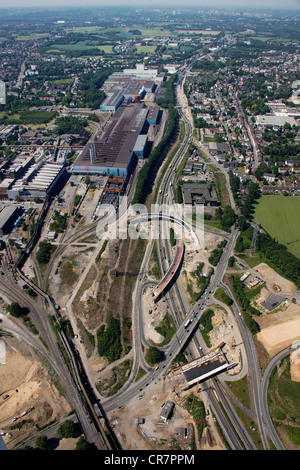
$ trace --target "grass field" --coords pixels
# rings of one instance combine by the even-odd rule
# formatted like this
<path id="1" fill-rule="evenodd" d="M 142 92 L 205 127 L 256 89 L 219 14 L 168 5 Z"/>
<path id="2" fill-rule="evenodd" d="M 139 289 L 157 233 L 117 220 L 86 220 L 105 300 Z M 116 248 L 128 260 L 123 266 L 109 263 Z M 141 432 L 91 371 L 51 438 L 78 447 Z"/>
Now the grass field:
<path id="1" fill-rule="evenodd" d="M 137 53 L 141 53 L 145 54 L 150 53 L 154 53 L 157 47 L 158 46 L 138 46 L 137 49 Z"/>
<path id="2" fill-rule="evenodd" d="M 255 206 L 254 221 L 258 223 L 273 237 L 279 242 L 287 246 L 288 250 L 300 258 L 300 198 L 295 197 L 283 196 L 264 195 L 260 198 L 259 203 Z"/>

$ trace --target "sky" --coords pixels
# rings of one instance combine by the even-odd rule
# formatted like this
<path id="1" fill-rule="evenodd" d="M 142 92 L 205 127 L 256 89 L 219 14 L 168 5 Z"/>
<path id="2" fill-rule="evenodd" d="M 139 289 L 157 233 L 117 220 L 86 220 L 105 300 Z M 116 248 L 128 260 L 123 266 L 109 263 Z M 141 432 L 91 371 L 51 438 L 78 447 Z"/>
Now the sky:
<path id="1" fill-rule="evenodd" d="M 153 7 L 186 7 L 190 6 L 216 8 L 234 8 L 239 10 L 245 8 L 281 10 L 286 9 L 300 10 L 300 0 L 215 0 L 151 0 L 151 2 L 144 4 L 143 1 L 135 0 L 10 0 L 8 3 L 7 0 L 0 0 L 0 8 L 23 7 L 76 7 L 101 6 L 145 6 L 147 5 Z"/>

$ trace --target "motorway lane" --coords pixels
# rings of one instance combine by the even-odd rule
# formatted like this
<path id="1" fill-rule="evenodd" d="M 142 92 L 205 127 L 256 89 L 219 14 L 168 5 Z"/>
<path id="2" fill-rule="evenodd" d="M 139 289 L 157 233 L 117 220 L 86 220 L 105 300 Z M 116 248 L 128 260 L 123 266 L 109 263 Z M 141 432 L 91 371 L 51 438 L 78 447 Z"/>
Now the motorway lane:
<path id="1" fill-rule="evenodd" d="M 102 405 L 106 413 L 111 411 L 125 403 L 128 400 L 141 393 L 153 380 L 157 380 L 161 377 L 163 378 L 171 363 L 180 350 L 182 350 L 186 344 L 194 334 L 192 328 L 183 329 L 183 321 L 174 337 L 167 347 L 166 352 L 165 360 L 160 363 L 158 370 L 153 369 L 137 382 L 134 381 L 135 374 L 132 374 L 130 379 L 119 393 L 109 399 L 103 401 Z M 223 277 L 230 256 L 239 231 L 233 231 L 229 239 L 227 246 L 227 250 L 223 252 L 218 268 L 211 281 L 210 289 L 216 288 Z M 228 441 L 234 449 L 241 449 L 241 444 L 236 438 L 235 433 L 232 429 L 219 406 L 218 402 L 211 397 L 211 401 L 214 410 L 219 416 L 218 420 L 221 424 Z M 206 304 L 205 296 L 192 308 L 187 317 L 196 320 L 193 324 L 194 330 Z M 237 423 L 236 425 L 240 431 L 243 427 L 236 414 L 232 414 L 232 405 L 228 403 L 228 412 L 232 421 Z M 251 441 L 243 432 L 241 438 L 245 443 L 245 448 L 256 448 Z M 163 180 L 161 186 L 162 189 L 160 193 L 165 195 L 165 190 L 166 184 L 169 184 L 171 173 L 167 174 Z M 139 345 L 135 343 L 136 351 L 139 350 Z M 140 291 L 141 287 L 139 285 L 136 292 Z M 138 334 L 135 338 L 140 341 Z M 191 133 L 191 126 L 187 127 Z M 187 142 L 191 142 L 188 138 Z"/>
<path id="2" fill-rule="evenodd" d="M 279 438 L 277 434 L 271 417 L 269 412 L 268 405 L 267 397 L 268 391 L 269 379 L 273 369 L 284 357 L 292 353 L 292 351 L 300 347 L 300 343 L 299 341 L 290 347 L 286 348 L 278 354 L 271 360 L 266 369 L 263 376 L 260 389 L 260 399 L 262 411 L 262 415 L 265 422 L 268 434 L 273 443 L 278 450 L 286 450 Z"/>
<path id="3" fill-rule="evenodd" d="M 239 313 L 239 308 L 236 303 L 235 299 L 227 285 L 223 283 L 221 285 L 224 290 L 230 297 L 233 301 L 232 308 L 236 316 L 243 340 L 244 345 L 247 356 L 247 360 L 251 379 L 251 383 L 252 397 L 257 423 L 259 429 L 263 444 L 264 448 L 268 449 L 269 447 L 267 439 L 263 416 L 261 409 L 260 393 L 261 379 L 260 375 L 259 368 L 255 346 L 253 341 L 253 337 L 248 328 L 245 324 L 242 317 Z"/>
<path id="4" fill-rule="evenodd" d="M 185 344 L 190 340 L 186 333 L 192 332 L 193 330 L 191 326 L 189 330 L 183 330 L 181 324 L 181 329 L 178 329 L 175 335 L 173 343 L 168 345 L 167 352 L 169 358 L 163 364 L 162 368 L 167 368 L 171 363 L 176 354 L 176 349 L 181 350 Z M 233 234 L 225 252 L 227 255 L 223 256 L 218 267 L 221 266 L 221 271 L 219 270 L 212 280 L 212 288 L 215 281 L 216 285 L 221 281 L 227 265 L 229 256 L 230 256 L 236 240 L 238 233 L 236 230 Z M 235 437 L 235 433 L 230 432 L 230 429 L 227 422 L 223 426 L 223 430 L 228 440 L 234 448 L 239 449 L 241 448 L 240 444 Z M 242 425 L 237 416 L 236 413 L 232 413 L 232 407 L 227 404 L 227 411 L 233 422 L 237 423 L 237 429 L 242 431 Z M 162 191 L 164 199 L 168 198 L 168 191 L 166 195 L 164 187 L 169 187 L 169 181 L 171 181 L 171 171 L 166 177 L 166 181 Z M 246 447 L 253 450 L 255 447 L 247 435 L 244 432 L 242 437 L 245 442 L 246 439 Z M 224 420 L 223 414 L 219 412 L 222 416 L 220 422 L 221 424 Z M 168 244 L 166 242 L 165 246 L 167 250 Z M 218 403 L 213 403 L 216 408 Z M 197 323 L 197 318 L 194 324 L 195 326 Z M 185 318 L 190 318 L 189 315 Z M 159 252 L 161 255 L 161 248 Z M 195 314 L 193 313 L 192 319 Z"/>
<path id="5" fill-rule="evenodd" d="M 212 276 L 209 288 L 211 292 L 214 290 L 214 286 L 217 287 L 220 283 L 227 268 L 229 258 L 232 254 L 232 251 L 238 235 L 238 230 L 234 230 L 230 236 L 229 241 L 218 265 L 216 273 Z M 183 331 L 182 326 L 177 331 L 173 344 L 169 344 L 168 351 L 169 357 L 174 357 L 176 349 L 180 349 L 189 342 L 189 337 L 185 334 L 193 331 L 193 325 L 197 324 L 199 319 L 196 314 L 194 308 L 191 308 L 192 313 L 187 314 L 185 319 L 195 320 L 194 324 L 190 326 L 188 330 Z M 237 432 L 243 433 L 240 437 L 244 440 L 246 448 L 254 449 L 255 447 L 248 435 L 244 432 L 242 425 L 235 412 L 232 412 L 232 407 L 230 407 L 231 413 L 230 415 L 233 422 L 237 422 Z M 229 432 L 228 423 L 223 430 L 225 432 Z M 229 441 L 234 442 L 234 439 L 228 435 Z M 199 309 L 203 301 L 199 300 L 198 307 Z M 235 442 L 235 448 L 240 448 L 238 444 Z M 168 365 L 166 362 L 166 368 Z M 171 361 L 169 361 L 170 366 Z"/>
<path id="6" fill-rule="evenodd" d="M 110 399 L 104 401 L 103 406 L 106 413 L 123 404 L 128 400 L 139 394 L 154 380 L 156 380 L 167 371 L 173 359 L 189 340 L 193 333 L 193 329 L 189 328 L 188 330 L 183 328 L 183 321 L 172 341 L 168 345 L 165 359 L 160 365 L 158 370 L 152 370 L 136 383 L 132 379 L 120 393 Z M 217 287 L 223 277 L 230 256 L 239 231 L 233 231 L 228 242 L 227 248 L 231 248 L 224 251 L 216 272 L 212 278 L 210 289 Z M 219 409 L 216 402 L 214 405 L 220 414 L 220 419 L 224 432 L 232 446 L 232 448 L 239 449 L 241 448 L 240 442 L 236 440 L 235 434 L 231 429 L 224 417 L 223 413 Z M 204 308 L 206 303 L 204 298 L 193 307 L 187 317 L 193 319 L 194 315 L 196 319 L 192 326 L 196 325 Z M 161 193 L 165 196 L 165 189 L 170 180 L 171 172 L 162 180 Z M 238 429 L 241 430 L 242 426 L 236 415 L 232 415 L 232 408 L 230 405 L 230 413 L 231 419 L 235 422 Z M 256 448 L 244 432 L 241 438 L 245 441 L 246 438 L 246 448 Z M 195 310 L 195 306 L 198 311 Z M 189 125 L 187 128 L 190 129 Z"/>
<path id="7" fill-rule="evenodd" d="M 180 351 L 189 339 L 186 333 L 189 333 L 189 330 L 193 331 L 192 327 L 187 330 L 183 330 L 181 324 L 181 329 L 177 330 L 177 332 L 174 338 L 173 344 L 169 344 L 168 350 L 169 358 L 169 362 L 167 359 L 164 363 L 163 367 L 168 367 L 173 359 L 173 358 L 177 353 L 175 352 L 178 348 Z M 237 238 L 238 232 L 236 231 L 233 235 L 228 245 L 230 249 L 226 249 L 227 255 L 223 256 L 219 263 L 218 267 L 221 266 L 221 271 L 219 270 L 212 280 L 211 287 L 213 287 L 214 281 L 217 286 L 222 278 L 224 273 L 227 266 L 229 256 L 231 256 L 231 252 Z M 166 180 L 165 185 L 160 193 L 164 193 L 164 198 L 169 197 L 165 193 L 165 189 L 171 180 L 171 171 L 164 180 Z M 192 316 L 188 315 L 186 318 L 190 318 L 192 320 L 197 315 L 193 312 Z M 248 448 L 254 448 L 253 443 L 248 444 Z M 236 442 L 235 444 L 235 448 L 240 448 Z M 197 325 L 197 317 L 196 320 L 193 325 Z M 191 127 L 187 126 L 190 131 L 191 133 Z M 239 425 L 240 429 L 241 427 L 240 423 Z M 190 139 L 187 141 L 190 142 Z"/>

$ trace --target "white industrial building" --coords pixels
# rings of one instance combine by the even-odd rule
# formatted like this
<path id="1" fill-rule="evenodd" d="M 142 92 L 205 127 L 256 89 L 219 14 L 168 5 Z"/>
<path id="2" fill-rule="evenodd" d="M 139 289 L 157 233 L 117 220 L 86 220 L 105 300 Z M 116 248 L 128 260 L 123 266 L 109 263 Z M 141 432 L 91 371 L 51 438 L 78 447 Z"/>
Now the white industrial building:
<path id="1" fill-rule="evenodd" d="M 181 66 L 180 64 L 167 64 L 163 66 L 165 67 L 163 68 L 167 69 L 167 72 L 171 74 L 177 73 Z"/>
<path id="2" fill-rule="evenodd" d="M 152 80 L 156 82 L 162 82 L 166 76 L 163 74 L 158 73 L 158 69 L 151 69 L 145 68 L 144 64 L 142 63 L 137 63 L 135 69 L 125 69 L 121 72 L 117 72 L 113 73 L 111 77 L 116 78 L 135 78 L 143 80 Z"/>
<path id="3" fill-rule="evenodd" d="M 290 124 L 291 126 L 295 126 L 299 125 L 299 124 L 295 118 L 287 115 L 282 115 L 280 116 L 272 114 L 272 115 L 267 114 L 265 115 L 260 115 L 256 116 L 256 125 L 259 126 L 271 126 L 280 127 L 285 125 L 286 124 Z"/>
<path id="4" fill-rule="evenodd" d="M 16 180 L 7 192 L 9 199 L 15 199 L 16 196 L 23 197 L 45 197 L 51 194 L 56 185 L 65 172 L 65 167 L 59 164 L 43 162 L 41 162 L 30 167 L 29 169 L 22 178 Z"/>
<path id="5" fill-rule="evenodd" d="M 117 91 L 115 88 L 115 90 L 108 92 L 106 97 L 100 106 L 100 110 L 105 111 L 114 112 L 121 104 L 124 98 L 123 89 L 120 87 Z"/>

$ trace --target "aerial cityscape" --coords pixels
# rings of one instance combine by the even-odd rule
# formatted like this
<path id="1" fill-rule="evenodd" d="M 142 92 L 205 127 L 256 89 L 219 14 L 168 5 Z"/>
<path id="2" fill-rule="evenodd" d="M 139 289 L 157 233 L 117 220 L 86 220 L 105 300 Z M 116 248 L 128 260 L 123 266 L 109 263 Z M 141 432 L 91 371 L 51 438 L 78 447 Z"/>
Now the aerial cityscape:
<path id="1" fill-rule="evenodd" d="M 148 464 L 195 464 L 198 451 L 226 451 L 300 450 L 300 2 L 291 0 L 282 7 L 282 2 L 250 2 L 236 7 L 234 2 L 174 2 L 144 6 L 140 3 L 58 2 L 41 6 L 39 2 L 0 4 L 0 450 L 98 450 L 119 460 L 104 462 L 137 466 L 136 450 L 149 453 Z"/>

